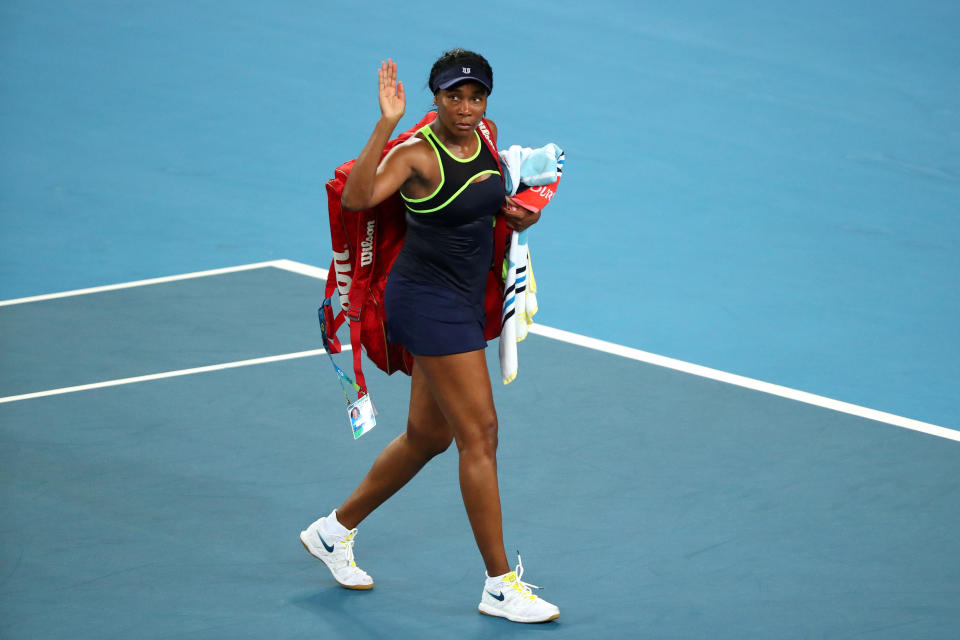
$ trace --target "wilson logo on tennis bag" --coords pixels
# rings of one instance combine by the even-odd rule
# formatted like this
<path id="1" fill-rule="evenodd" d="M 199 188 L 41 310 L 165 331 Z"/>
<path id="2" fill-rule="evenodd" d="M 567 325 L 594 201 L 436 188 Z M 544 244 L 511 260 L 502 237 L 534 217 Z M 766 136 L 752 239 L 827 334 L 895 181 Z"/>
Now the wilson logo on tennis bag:
<path id="1" fill-rule="evenodd" d="M 331 354 L 340 353 L 343 348 L 336 335 L 339 328 L 346 322 L 349 326 L 356 382 L 353 386 L 361 397 L 367 393 L 361 362 L 361 348 L 378 368 L 389 374 L 400 371 L 410 375 L 414 358 L 403 346 L 391 343 L 387 339 L 384 293 L 387 276 L 402 246 L 406 230 L 405 207 L 398 193 L 373 208 L 356 212 L 344 211 L 341 206 L 342 192 L 355 159 L 336 168 L 334 178 L 326 183 L 333 255 L 325 290 L 325 298 L 320 309 L 320 321 L 324 347 Z M 503 281 L 491 267 L 487 283 L 485 302 L 487 315 L 485 338 L 490 341 L 501 333 L 500 313 L 503 301 Z M 508 231 L 503 216 L 497 215 L 494 231 L 494 265 L 502 265 Z M 416 125 L 387 143 L 381 158 L 397 145 L 415 135 L 419 129 L 436 119 L 436 112 L 430 112 Z M 485 119 L 478 127 L 482 139 L 499 163 L 496 146 Z M 335 316 L 332 301 L 335 289 L 339 296 L 340 310 Z M 342 379 L 346 376 L 334 365 Z"/>

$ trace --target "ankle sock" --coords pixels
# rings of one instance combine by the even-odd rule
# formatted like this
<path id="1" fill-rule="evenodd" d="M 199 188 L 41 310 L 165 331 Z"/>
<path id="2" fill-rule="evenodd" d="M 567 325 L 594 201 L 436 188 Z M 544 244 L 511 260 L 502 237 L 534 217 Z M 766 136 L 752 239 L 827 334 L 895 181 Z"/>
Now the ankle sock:
<path id="1" fill-rule="evenodd" d="M 492 576 L 487 575 L 486 580 L 487 584 L 493 585 L 501 581 L 508 576 L 511 572 L 506 573 L 499 576 L 495 576 L 491 577 Z"/>
<path id="2" fill-rule="evenodd" d="M 345 537 L 348 534 L 350 530 L 343 526 L 336 518 L 336 508 L 325 518 L 322 528 L 324 533 L 341 537 Z"/>

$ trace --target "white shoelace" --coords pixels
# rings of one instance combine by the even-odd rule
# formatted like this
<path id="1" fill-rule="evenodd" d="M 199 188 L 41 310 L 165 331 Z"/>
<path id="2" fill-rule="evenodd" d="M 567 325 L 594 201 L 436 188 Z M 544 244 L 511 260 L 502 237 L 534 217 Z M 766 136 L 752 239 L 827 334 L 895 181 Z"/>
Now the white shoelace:
<path id="1" fill-rule="evenodd" d="M 518 558 L 518 563 L 515 569 L 516 577 L 516 583 L 523 595 L 527 597 L 536 598 L 537 596 L 532 593 L 531 588 L 542 589 L 542 587 L 529 583 L 523 582 L 521 579 L 524 571 L 522 563 L 522 559 L 518 550 L 517 554 Z"/>
<path id="2" fill-rule="evenodd" d="M 345 546 L 345 555 L 348 565 L 356 567 L 353 550 L 354 540 L 357 530 L 355 529 L 342 539 Z"/>

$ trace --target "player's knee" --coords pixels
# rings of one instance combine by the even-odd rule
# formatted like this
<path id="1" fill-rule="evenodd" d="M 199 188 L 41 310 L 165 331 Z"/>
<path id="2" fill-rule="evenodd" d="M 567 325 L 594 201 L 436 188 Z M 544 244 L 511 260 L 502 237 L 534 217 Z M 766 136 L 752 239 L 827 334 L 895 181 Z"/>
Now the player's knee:
<path id="1" fill-rule="evenodd" d="M 431 458 L 442 453 L 447 450 L 453 441 L 453 437 L 452 433 L 442 432 L 424 432 L 415 428 L 413 425 L 408 423 L 408 427 L 406 436 L 409 443 L 426 458 Z"/>
<path id="2" fill-rule="evenodd" d="M 461 430 L 461 435 L 457 439 L 458 449 L 461 455 L 468 453 L 472 455 L 495 458 L 498 444 L 498 423 L 496 415 L 492 414 L 476 421 L 467 427 Z"/>

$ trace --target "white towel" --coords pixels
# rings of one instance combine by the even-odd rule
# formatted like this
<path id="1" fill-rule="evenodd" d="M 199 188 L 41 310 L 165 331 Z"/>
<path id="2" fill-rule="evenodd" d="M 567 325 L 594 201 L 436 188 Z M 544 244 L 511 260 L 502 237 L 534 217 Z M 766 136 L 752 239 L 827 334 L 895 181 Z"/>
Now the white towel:
<path id="1" fill-rule="evenodd" d="M 509 237 L 510 242 L 504 296 L 504 301 L 501 319 L 502 323 L 499 350 L 502 379 L 504 384 L 508 384 L 516 378 L 518 371 L 518 361 L 517 342 L 523 340 L 528 332 L 528 325 L 533 323 L 533 316 L 537 311 L 536 297 L 530 286 L 534 283 L 529 258 L 529 250 L 527 242 L 527 231 L 519 232 L 512 232 Z"/>
<path id="2" fill-rule="evenodd" d="M 555 143 L 549 143 L 542 147 L 535 149 L 513 145 L 507 149 L 498 151 L 501 161 L 501 165 L 504 170 L 504 177 L 507 194 L 511 196 L 516 195 L 521 183 L 531 187 L 547 185 L 555 183 L 562 174 L 562 170 L 564 153 Z"/>
<path id="3" fill-rule="evenodd" d="M 525 338 L 538 310 L 535 282 L 527 237 L 528 229 L 521 232 L 513 232 L 508 236 L 509 248 L 506 267 L 504 297 L 501 319 L 502 324 L 499 349 L 502 379 L 504 384 L 512 382 L 518 374 L 518 358 L 517 343 Z M 522 184 L 528 187 L 546 187 L 559 181 L 565 160 L 564 152 L 556 145 L 552 143 L 538 149 L 525 148 L 515 145 L 506 150 L 499 151 L 508 195 L 515 196 Z M 538 207 L 544 206 L 552 196 L 553 190 L 547 189 L 551 192 L 534 199 Z"/>

